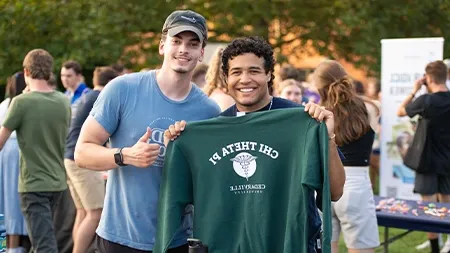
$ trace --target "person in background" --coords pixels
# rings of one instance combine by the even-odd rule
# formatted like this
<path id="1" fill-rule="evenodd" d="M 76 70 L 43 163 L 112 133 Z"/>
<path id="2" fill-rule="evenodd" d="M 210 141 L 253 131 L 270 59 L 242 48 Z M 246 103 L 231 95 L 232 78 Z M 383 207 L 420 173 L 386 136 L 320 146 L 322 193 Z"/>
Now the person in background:
<path id="1" fill-rule="evenodd" d="M 97 98 L 107 83 L 119 75 L 112 67 L 97 67 L 94 72 L 93 79 L 94 88 L 86 93 L 81 99 L 77 114 L 72 119 L 67 139 L 64 160 L 67 175 L 71 183 L 69 186 L 70 191 L 77 210 L 75 222 L 73 229 L 74 246 L 73 253 L 86 253 L 95 236 L 95 231 L 100 220 L 105 193 L 103 175 L 101 172 L 80 168 L 75 164 L 74 155 L 75 146 L 79 136 L 81 128 L 88 116 Z"/>
<path id="2" fill-rule="evenodd" d="M 19 149 L 16 132 L 13 132 L 0 153 L 0 169 L 1 175 L 0 186 L 3 190 L 5 223 L 7 239 L 7 252 L 14 253 L 26 252 L 21 242 L 27 237 L 27 232 L 25 220 L 20 209 L 20 203 L 18 190 L 19 170 Z M 0 105 L 0 121 L 3 121 L 6 115 L 7 111 L 11 104 L 12 99 L 21 94 L 26 86 L 25 80 L 23 72 L 18 72 L 7 79 L 6 92 L 7 97 Z"/>
<path id="3" fill-rule="evenodd" d="M 380 145 L 381 123 L 381 109 L 380 111 L 380 119 L 377 125 L 375 130 L 375 134 L 374 143 L 372 147 L 372 153 L 370 159 L 370 165 L 369 169 L 370 179 L 374 190 L 377 183 L 377 178 L 379 177 L 380 159 Z M 381 108 L 381 84 L 377 78 L 368 78 L 367 88 L 365 91 L 365 96 L 375 102 Z"/>
<path id="4" fill-rule="evenodd" d="M 138 72 L 147 72 L 153 70 L 150 68 L 143 68 Z"/>
<path id="5" fill-rule="evenodd" d="M 450 89 L 450 59 L 446 59 L 443 61 L 446 66 L 447 66 L 448 72 L 447 71 L 448 75 L 446 83 L 448 89 Z M 448 239 L 447 241 L 450 243 L 450 242 Z M 449 251 L 450 249 L 450 244 L 449 246 Z"/>
<path id="6" fill-rule="evenodd" d="M 63 85 L 66 90 L 65 94 L 70 100 L 71 104 L 73 104 L 84 94 L 90 89 L 84 82 L 84 78 L 82 74 L 82 70 L 81 66 L 77 61 L 70 60 L 63 63 L 62 66 L 60 76 L 61 74 L 61 80 Z"/>
<path id="7" fill-rule="evenodd" d="M 25 81 L 30 91 L 17 96 L 12 100 L 6 117 L 0 130 L 0 148 L 3 148 L 13 131 L 16 131 L 20 152 L 20 173 L 18 189 L 20 196 L 21 209 L 25 218 L 33 252 L 59 253 L 55 236 L 55 230 L 53 222 L 53 216 L 58 205 L 61 197 L 67 188 L 66 175 L 63 162 L 64 144 L 70 120 L 70 103 L 63 94 L 52 89 L 48 84 L 53 68 L 53 57 L 46 51 L 42 49 L 34 49 L 27 54 L 23 62 Z"/>
<path id="8" fill-rule="evenodd" d="M 280 87 L 279 87 L 283 81 L 289 79 L 293 79 L 300 83 L 300 85 L 302 88 L 302 101 L 305 102 L 311 101 L 315 103 L 317 103 L 320 101 L 320 97 L 315 90 L 315 86 L 314 88 L 310 83 L 312 82 L 306 82 L 306 78 L 305 74 L 296 68 L 292 65 L 287 63 L 283 63 L 281 66 L 279 73 L 280 81 L 277 86 L 277 95 L 280 96 L 279 90 L 280 91 L 281 91 Z M 307 76 L 310 77 L 311 75 Z"/>
<path id="9" fill-rule="evenodd" d="M 450 252 L 450 234 L 447 234 L 447 238 L 445 243 L 441 250 L 441 253 L 445 253 Z M 448 71 L 448 75 L 446 83 L 447 88 L 450 89 L 450 58 L 449 60 L 448 58 L 443 61 L 444 63 L 447 67 Z M 440 238 L 438 239 L 441 239 L 441 235 Z M 428 240 L 427 242 L 429 242 Z"/>
<path id="10" fill-rule="evenodd" d="M 73 249 L 73 233 L 76 216 L 76 208 L 69 190 L 72 186 L 72 183 L 68 177 L 67 183 L 70 187 L 63 194 L 60 200 L 60 204 L 54 215 L 54 221 L 58 246 L 60 253 L 72 253 Z M 85 94 L 91 90 L 84 81 L 84 77 L 82 74 L 82 67 L 78 62 L 71 60 L 63 62 L 60 75 L 62 83 L 66 89 L 65 94 L 71 103 L 71 113 L 72 121 L 77 113 L 81 99 Z"/>
<path id="11" fill-rule="evenodd" d="M 221 61 L 222 55 L 224 48 L 219 46 L 216 50 L 213 56 L 212 56 L 208 70 L 206 74 L 206 85 L 203 89 L 207 96 L 209 97 L 217 103 L 222 111 L 228 108 L 235 103 L 234 99 L 228 94 L 228 89 L 224 77 L 221 66 Z"/>
<path id="12" fill-rule="evenodd" d="M 57 82 L 56 77 L 54 73 L 51 73 L 51 76 L 48 82 L 50 86 L 53 90 L 57 90 L 58 85 Z"/>
<path id="13" fill-rule="evenodd" d="M 286 79 L 278 84 L 278 93 L 280 97 L 289 100 L 298 104 L 302 104 L 303 102 L 307 103 L 308 101 L 307 99 L 303 97 L 303 88 L 300 82 L 297 81 L 293 79 Z"/>
<path id="14" fill-rule="evenodd" d="M 203 63 L 200 63 L 195 67 L 192 78 L 192 82 L 197 85 L 200 89 L 203 89 L 206 84 L 206 77 L 205 77 L 209 66 Z"/>
<path id="15" fill-rule="evenodd" d="M 122 75 L 132 73 L 132 71 L 126 68 L 123 64 L 117 63 L 116 64 L 112 64 L 111 67 L 112 69 L 120 75 Z"/>
<path id="16" fill-rule="evenodd" d="M 380 101 L 380 98 L 379 98 L 381 90 L 381 85 L 380 81 L 376 78 L 369 78 L 367 84 L 366 94 L 365 95 L 369 98 L 373 100 Z"/>
<path id="17" fill-rule="evenodd" d="M 364 85 L 361 81 L 357 80 L 353 80 L 354 90 L 355 88 L 355 93 L 360 96 L 364 96 L 365 94 L 365 89 Z"/>
<path id="18" fill-rule="evenodd" d="M 344 193 L 341 199 L 332 204 L 333 218 L 332 252 L 337 253 L 339 249 L 338 244 L 341 231 L 349 253 L 363 252 L 372 253 L 379 246 L 378 229 L 375 206 L 371 184 L 369 177 L 369 161 L 375 134 L 374 130 L 379 118 L 379 109 L 375 103 L 363 97 L 357 96 L 352 82 L 342 65 L 336 61 L 328 60 L 321 63 L 315 70 L 312 77 L 321 98 L 321 105 L 334 113 L 335 122 L 336 143 L 345 156 L 343 162 L 346 178 L 344 186 Z"/>
<path id="19" fill-rule="evenodd" d="M 427 173 L 416 173 L 414 189 L 414 192 L 420 194 L 424 201 L 450 203 L 450 92 L 446 85 L 448 75 L 448 71 L 447 67 L 443 61 L 435 61 L 428 64 L 425 68 L 425 76 L 415 81 L 413 91 L 403 102 L 399 107 L 396 115 L 400 117 L 407 116 L 411 118 L 419 115 L 428 121 L 427 132 L 426 134 L 427 140 L 424 148 L 425 152 L 422 157 L 424 167 L 430 169 Z M 426 233 L 430 242 L 432 253 L 440 252 L 438 234 L 434 233 Z M 424 85 L 428 93 L 415 98 L 416 94 Z"/>

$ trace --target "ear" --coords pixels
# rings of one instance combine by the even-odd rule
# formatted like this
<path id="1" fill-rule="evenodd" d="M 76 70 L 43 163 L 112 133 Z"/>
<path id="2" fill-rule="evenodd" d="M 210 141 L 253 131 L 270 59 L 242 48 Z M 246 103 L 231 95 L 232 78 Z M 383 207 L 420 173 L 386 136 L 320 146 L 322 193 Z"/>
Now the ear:
<path id="1" fill-rule="evenodd" d="M 198 60 L 200 62 L 202 62 L 204 58 L 204 48 L 201 49 L 201 54 Z"/>
<path id="2" fill-rule="evenodd" d="M 28 69 L 24 68 L 23 70 L 24 74 L 24 76 L 29 77 L 30 75 L 30 71 Z"/>
<path id="3" fill-rule="evenodd" d="M 224 81 L 226 85 L 228 85 L 227 78 L 229 76 L 222 71 L 220 71 L 220 73 L 222 76 L 223 77 L 223 81 Z"/>
<path id="4" fill-rule="evenodd" d="M 164 55 L 164 43 L 166 43 L 162 40 L 160 40 L 159 47 L 159 53 L 160 55 Z"/>
<path id="5" fill-rule="evenodd" d="M 426 76 L 426 81 L 428 85 L 429 86 L 432 82 L 434 84 L 435 83 L 433 78 L 431 76 L 427 75 Z"/>
<path id="6" fill-rule="evenodd" d="M 269 82 L 270 81 L 272 76 L 272 72 L 270 70 L 267 74 L 267 82 Z"/>

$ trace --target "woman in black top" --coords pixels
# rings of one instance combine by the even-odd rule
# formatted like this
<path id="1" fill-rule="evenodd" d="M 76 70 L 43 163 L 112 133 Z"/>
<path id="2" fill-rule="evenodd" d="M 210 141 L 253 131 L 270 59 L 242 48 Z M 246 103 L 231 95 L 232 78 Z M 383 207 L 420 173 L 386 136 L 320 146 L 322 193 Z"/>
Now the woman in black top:
<path id="1" fill-rule="evenodd" d="M 340 232 L 344 234 L 344 239 L 349 252 L 374 252 L 374 248 L 379 246 L 378 230 L 375 206 L 371 184 L 369 177 L 369 161 L 375 134 L 374 129 L 378 120 L 379 110 L 375 103 L 366 98 L 357 96 L 354 90 L 353 83 L 342 66 L 337 61 L 325 61 L 318 66 L 314 73 L 313 80 L 321 97 L 321 105 L 335 114 L 335 140 L 345 157 L 343 163 L 346 174 L 343 197 L 332 205 L 333 217 L 333 228 L 332 245 L 333 253 L 338 252 L 338 244 Z"/>

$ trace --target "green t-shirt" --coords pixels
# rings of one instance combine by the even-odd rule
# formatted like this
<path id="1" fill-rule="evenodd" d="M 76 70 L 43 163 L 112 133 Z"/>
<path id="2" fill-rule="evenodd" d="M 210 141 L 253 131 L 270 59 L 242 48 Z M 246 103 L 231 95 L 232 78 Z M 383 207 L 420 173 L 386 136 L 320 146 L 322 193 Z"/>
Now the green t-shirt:
<path id="1" fill-rule="evenodd" d="M 296 108 L 253 113 L 240 117 L 222 117 L 188 124 L 185 130 L 177 140 L 169 144 L 166 152 L 162 183 L 160 191 L 157 237 L 153 252 L 160 253 L 176 245 L 170 245 L 172 238 L 179 228 L 186 205 L 191 204 L 195 206 L 193 236 L 209 246 L 209 253 L 271 253 L 314 252 L 313 247 L 321 247 L 323 252 L 330 252 L 331 220 L 331 204 L 328 171 L 328 136 L 326 126 L 311 118 L 302 108 Z M 314 191 L 322 194 L 323 227 L 322 240 L 318 241 L 320 237 L 320 219 L 317 225 L 317 209 L 314 198 Z"/>
<path id="2" fill-rule="evenodd" d="M 57 91 L 47 93 L 41 92 L 31 92 L 17 96 L 12 101 L 5 119 L 2 125 L 12 131 L 16 130 L 20 153 L 20 161 L 19 192 L 42 192 L 61 191 L 67 189 L 66 176 L 63 159 L 66 135 L 67 135 L 70 119 L 70 104 L 67 98 L 61 93 Z"/>

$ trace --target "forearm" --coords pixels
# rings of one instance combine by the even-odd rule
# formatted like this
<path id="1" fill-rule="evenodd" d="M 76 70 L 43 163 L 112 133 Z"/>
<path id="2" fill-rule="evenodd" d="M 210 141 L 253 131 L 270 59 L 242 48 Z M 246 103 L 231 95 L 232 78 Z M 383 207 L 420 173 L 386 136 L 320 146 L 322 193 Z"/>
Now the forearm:
<path id="1" fill-rule="evenodd" d="M 84 168 L 92 170 L 100 171 L 104 171 L 113 169 L 119 166 L 115 163 L 114 156 L 116 149 L 110 149 L 103 146 L 92 143 L 78 143 L 76 147 L 75 154 L 75 162 L 80 168 Z"/>
<path id="2" fill-rule="evenodd" d="M 406 110 L 406 106 L 412 101 L 417 91 L 413 91 L 412 93 L 407 96 L 407 97 L 402 103 L 399 107 L 398 111 L 397 112 L 397 116 L 401 117 L 406 116 L 407 116 Z"/>
<path id="3" fill-rule="evenodd" d="M 2 150 L 6 142 L 10 136 L 12 132 L 12 131 L 7 128 L 2 126 L 0 129 L 0 150 Z"/>
<path id="4" fill-rule="evenodd" d="M 345 182 L 345 172 L 334 141 L 330 140 L 329 143 L 329 173 L 330 187 L 331 201 L 335 201 L 339 200 L 343 193 L 343 189 Z"/>

